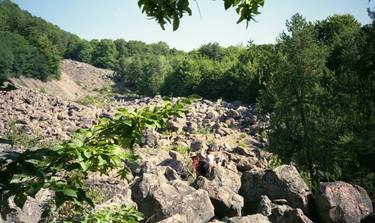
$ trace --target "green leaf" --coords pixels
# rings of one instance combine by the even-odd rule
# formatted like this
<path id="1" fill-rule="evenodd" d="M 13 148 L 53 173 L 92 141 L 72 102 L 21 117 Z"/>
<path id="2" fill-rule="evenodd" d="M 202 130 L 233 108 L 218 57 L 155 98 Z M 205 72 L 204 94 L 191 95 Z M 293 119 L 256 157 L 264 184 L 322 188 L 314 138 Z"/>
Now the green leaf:
<path id="1" fill-rule="evenodd" d="M 177 14 L 174 14 L 173 19 L 173 31 L 176 31 L 178 29 L 180 22 L 180 20 Z"/>
<path id="2" fill-rule="evenodd" d="M 224 4 L 225 10 L 226 10 L 231 7 L 232 1 L 230 0 L 224 0 Z"/>
<path id="3" fill-rule="evenodd" d="M 103 166 L 103 165 L 107 164 L 107 161 L 105 160 L 100 156 L 98 156 L 98 160 L 99 160 L 98 164 L 99 166 Z"/>
<path id="4" fill-rule="evenodd" d="M 86 160 L 88 161 L 82 162 L 79 163 L 83 170 L 84 171 L 86 171 L 91 167 L 92 163 L 90 160 Z"/>
<path id="5" fill-rule="evenodd" d="M 92 153 L 90 151 L 86 150 L 82 153 L 86 156 L 84 157 L 91 158 L 92 157 Z"/>
<path id="6" fill-rule="evenodd" d="M 64 192 L 64 195 L 71 197 L 77 198 L 77 194 L 75 190 L 69 188 L 65 188 L 67 189 L 64 189 L 63 194 Z"/>

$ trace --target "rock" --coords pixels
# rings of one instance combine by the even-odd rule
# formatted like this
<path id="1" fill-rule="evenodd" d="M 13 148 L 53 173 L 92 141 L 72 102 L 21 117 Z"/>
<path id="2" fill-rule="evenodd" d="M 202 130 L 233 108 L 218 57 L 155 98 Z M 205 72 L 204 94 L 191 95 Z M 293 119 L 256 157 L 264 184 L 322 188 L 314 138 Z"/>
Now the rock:
<path id="1" fill-rule="evenodd" d="M 267 195 L 271 199 L 285 199 L 288 201 L 288 205 L 294 208 L 301 208 L 305 213 L 309 213 L 311 192 L 303 180 L 294 166 L 288 165 L 282 165 L 273 170 L 255 169 L 245 172 L 242 177 L 242 183 L 240 193 L 245 199 L 245 208 L 249 213 L 254 211 L 252 207 L 255 207 L 257 203 L 261 200 L 261 195 Z"/>
<path id="2" fill-rule="evenodd" d="M 240 116 L 239 112 L 235 111 L 237 110 L 231 109 L 227 111 L 226 114 L 228 118 L 232 118 L 236 119 L 236 118 L 240 117 Z"/>
<path id="3" fill-rule="evenodd" d="M 221 166 L 217 166 L 213 171 L 212 178 L 210 179 L 219 185 L 219 186 L 223 186 L 227 187 L 236 193 L 238 192 L 241 186 L 241 178 L 240 174 L 234 171 Z"/>
<path id="4" fill-rule="evenodd" d="M 183 130 L 188 132 L 190 133 L 194 133 L 198 131 L 198 126 L 196 122 L 190 122 L 190 121 L 185 124 L 187 125 L 183 127 Z"/>
<path id="5" fill-rule="evenodd" d="M 0 222 L 7 223 L 38 223 L 41 219 L 42 215 L 44 211 L 47 207 L 52 194 L 49 190 L 42 190 L 37 193 L 36 198 L 28 197 L 22 209 L 16 206 L 14 202 L 12 197 L 8 199 L 9 207 L 6 207 L 3 203 L 0 208 L 1 212 L 0 218 Z"/>
<path id="6" fill-rule="evenodd" d="M 191 143 L 191 151 L 194 152 L 202 152 L 200 153 L 205 154 L 208 148 L 208 147 L 205 141 L 203 140 L 197 140 L 192 142 Z"/>
<path id="7" fill-rule="evenodd" d="M 146 151 L 148 149 L 143 149 L 139 154 L 142 161 L 140 165 L 141 173 L 151 173 L 159 175 L 164 175 L 168 177 L 168 179 L 172 179 L 178 176 L 172 176 L 177 173 L 179 176 L 178 178 L 186 179 L 189 175 L 187 168 L 184 163 L 182 156 L 176 152 L 172 151 L 168 153 L 168 152 L 161 150 L 156 150 L 152 152 Z M 174 170 L 176 172 L 171 173 L 171 170 L 168 169 L 168 167 Z M 135 171 L 137 170 L 132 170 Z"/>
<path id="8" fill-rule="evenodd" d="M 209 113 L 208 111 L 205 118 L 211 120 L 216 120 L 218 117 L 219 116 L 217 112 L 213 111 L 209 111 Z"/>
<path id="9" fill-rule="evenodd" d="M 316 205 L 321 221 L 325 223 L 326 222 L 355 223 L 360 223 L 362 219 L 369 215 L 373 212 L 373 207 L 370 199 L 366 191 L 361 187 L 356 185 L 352 185 L 341 181 L 336 182 L 328 183 L 320 183 L 320 184 L 316 200 Z"/>
<path id="10" fill-rule="evenodd" d="M 180 177 L 176 171 L 172 168 L 168 166 L 165 169 L 164 175 L 166 178 L 166 179 L 170 181 L 180 179 Z"/>
<path id="11" fill-rule="evenodd" d="M 257 213 L 259 213 L 263 215 L 268 217 L 271 222 L 280 223 L 312 223 L 312 221 L 307 217 L 306 217 L 301 209 L 294 209 L 287 205 L 283 204 L 280 205 L 275 203 L 275 201 L 272 202 L 267 196 L 263 195 L 262 194 L 261 199 L 261 200 L 258 205 Z"/>
<path id="12" fill-rule="evenodd" d="M 158 145 L 158 141 L 160 137 L 158 133 L 153 129 L 146 129 L 143 133 L 140 144 L 142 146 L 146 146 L 152 148 L 156 147 Z"/>
<path id="13" fill-rule="evenodd" d="M 174 215 L 173 216 L 159 222 L 160 223 L 189 223 L 186 218 L 186 216 L 178 214 Z"/>
<path id="14" fill-rule="evenodd" d="M 184 124 L 184 120 L 180 118 L 176 118 L 172 120 L 168 120 L 166 124 L 168 130 L 175 132 L 181 132 L 183 128 Z"/>
<path id="15" fill-rule="evenodd" d="M 91 173 L 85 181 L 85 185 L 95 196 L 99 196 L 100 200 L 96 201 L 102 206 L 121 205 L 136 205 L 131 199 L 131 190 L 125 180 L 120 179 L 116 177 L 116 173 L 109 173 L 111 176 L 107 176 L 94 173 Z"/>
<path id="16" fill-rule="evenodd" d="M 271 223 L 266 216 L 259 214 L 253 214 L 255 215 L 250 215 L 242 217 L 234 217 L 227 220 L 227 223 Z"/>
<path id="17" fill-rule="evenodd" d="M 277 223 L 314 223 L 309 218 L 305 216 L 302 210 L 298 208 L 299 209 L 293 209 L 287 210 L 285 211 L 283 216 L 277 220 Z"/>
<path id="18" fill-rule="evenodd" d="M 213 182 L 209 181 L 207 178 L 200 176 L 193 185 L 197 189 L 201 189 L 207 191 L 215 210 L 215 216 L 221 218 L 228 217 L 241 216 L 241 211 L 244 204 L 243 197 L 235 193 L 230 189 L 225 186 L 221 187 Z"/>
<path id="19" fill-rule="evenodd" d="M 145 173 L 142 178 L 136 182 L 132 188 L 133 194 L 132 198 L 138 205 L 140 211 L 145 214 L 146 218 L 151 223 L 163 220 L 178 214 L 186 216 L 187 222 L 196 223 L 201 223 L 206 222 L 214 216 L 214 209 L 211 203 L 207 192 L 202 190 L 196 190 L 180 180 L 176 180 L 169 182 L 166 179 L 156 175 Z"/>

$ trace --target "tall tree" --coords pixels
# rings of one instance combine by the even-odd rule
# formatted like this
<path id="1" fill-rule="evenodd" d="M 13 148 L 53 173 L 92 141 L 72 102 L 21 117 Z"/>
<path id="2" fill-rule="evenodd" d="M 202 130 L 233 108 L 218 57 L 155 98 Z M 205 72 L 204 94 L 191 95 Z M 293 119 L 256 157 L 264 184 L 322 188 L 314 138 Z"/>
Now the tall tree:
<path id="1" fill-rule="evenodd" d="M 103 68 L 114 69 L 117 67 L 117 53 L 116 46 L 113 42 L 113 41 L 108 39 L 104 39 L 97 43 L 94 49 L 92 56 L 92 63 L 96 66 Z"/>
<path id="2" fill-rule="evenodd" d="M 284 56 L 280 62 L 277 73 L 270 77 L 267 87 L 263 92 L 259 105 L 264 108 L 269 108 L 269 102 L 272 102 L 271 111 L 270 149 L 280 155 L 280 157 L 286 161 L 294 161 L 309 170 L 313 170 L 313 166 L 319 162 L 318 154 L 321 154 L 319 140 L 320 129 L 323 123 L 318 121 L 321 114 L 319 107 L 320 100 L 324 100 L 324 93 L 321 88 L 320 81 L 324 78 L 328 72 L 325 65 L 327 56 L 327 51 L 325 47 L 317 44 L 314 38 L 314 32 L 312 24 L 307 22 L 301 15 L 295 14 L 287 24 L 287 32 L 282 34 L 280 41 L 280 46 Z"/>

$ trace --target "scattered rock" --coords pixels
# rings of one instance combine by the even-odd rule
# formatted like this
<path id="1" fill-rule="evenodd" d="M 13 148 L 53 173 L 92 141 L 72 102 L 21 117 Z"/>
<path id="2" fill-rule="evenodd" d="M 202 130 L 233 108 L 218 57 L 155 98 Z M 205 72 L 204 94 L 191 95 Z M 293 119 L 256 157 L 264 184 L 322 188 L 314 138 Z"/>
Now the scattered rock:
<path id="1" fill-rule="evenodd" d="M 288 205 L 294 208 L 301 208 L 305 213 L 309 213 L 311 192 L 306 184 L 303 180 L 294 166 L 288 165 L 283 165 L 271 170 L 255 169 L 245 172 L 242 177 L 242 183 L 240 193 L 244 198 L 245 200 L 246 211 L 252 212 L 252 210 L 260 200 L 262 195 L 267 195 L 271 199 L 285 199 L 288 201 Z"/>
<path id="2" fill-rule="evenodd" d="M 282 200 L 277 200 L 271 201 L 267 196 L 263 195 L 261 197 L 261 201 L 259 202 L 257 212 L 263 215 L 268 217 L 271 222 L 278 223 L 312 223 L 312 221 L 306 216 L 305 215 L 302 210 L 298 208 L 296 209 L 290 207 L 290 206 L 286 205 L 284 201 L 280 202 Z M 277 204 L 277 202 L 281 203 L 283 204 Z"/>
<path id="3" fill-rule="evenodd" d="M 221 166 L 217 166 L 213 171 L 213 172 L 211 180 L 220 186 L 224 186 L 230 189 L 236 193 L 238 192 L 241 186 L 241 177 L 239 173 Z"/>
<path id="4" fill-rule="evenodd" d="M 205 154 L 208 148 L 208 147 L 205 141 L 203 140 L 196 140 L 191 143 L 191 151 L 194 152 L 200 152 L 201 154 Z"/>
<path id="5" fill-rule="evenodd" d="M 186 220 L 186 216 L 178 214 L 174 215 L 173 216 L 159 222 L 160 223 L 188 223 L 187 218 Z"/>
<path id="6" fill-rule="evenodd" d="M 339 181 L 340 182 L 324 183 L 320 184 L 317 196 L 316 203 L 317 209 L 322 222 L 353 223 L 360 223 L 362 219 L 374 212 L 373 211 L 373 207 L 370 199 L 366 191 L 361 187 L 356 185 L 352 185 L 345 182 Z"/>
<path id="7" fill-rule="evenodd" d="M 250 215 L 242 217 L 235 217 L 231 218 L 226 221 L 228 223 L 271 223 L 266 216 L 259 214 L 253 214 L 255 215 Z"/>
<path id="8" fill-rule="evenodd" d="M 153 174 L 143 174 L 143 176 L 133 187 L 133 199 L 138 205 L 140 211 L 144 213 L 149 222 L 157 222 L 168 218 L 178 214 L 186 216 L 187 222 L 198 223 L 206 222 L 214 216 L 214 208 L 211 203 L 207 192 L 202 190 L 196 190 L 185 183 L 185 182 L 178 180 L 168 182 L 166 179 Z"/>
<path id="9" fill-rule="evenodd" d="M 0 222 L 9 223 L 38 223 L 41 219 L 44 210 L 48 207 L 48 203 L 51 198 L 52 194 L 49 190 L 42 190 L 37 193 L 36 198 L 28 197 L 22 209 L 16 206 L 14 202 L 12 197 L 8 199 L 9 206 L 2 204 L 0 208 L 1 211 Z"/>
<path id="10" fill-rule="evenodd" d="M 207 191 L 215 210 L 215 216 L 220 218 L 229 217 L 241 216 L 241 211 L 244 204 L 243 197 L 235 193 L 230 189 L 224 186 L 221 187 L 213 182 L 209 181 L 207 178 L 200 176 L 193 185 L 197 189 L 201 189 Z"/>

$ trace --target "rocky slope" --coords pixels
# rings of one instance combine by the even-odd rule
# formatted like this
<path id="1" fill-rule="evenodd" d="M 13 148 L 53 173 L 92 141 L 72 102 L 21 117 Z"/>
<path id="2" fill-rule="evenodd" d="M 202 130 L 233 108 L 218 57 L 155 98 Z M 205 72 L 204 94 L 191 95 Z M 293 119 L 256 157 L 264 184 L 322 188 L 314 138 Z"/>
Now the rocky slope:
<path id="1" fill-rule="evenodd" d="M 35 79 L 22 77 L 18 78 L 12 78 L 11 81 L 14 85 L 20 88 L 42 91 L 49 95 L 58 96 L 64 99 L 72 100 L 76 100 L 87 95 L 96 95 L 102 88 L 114 85 L 112 79 L 114 75 L 114 71 L 111 70 L 101 69 L 88 64 L 67 59 L 63 59 L 60 65 L 61 71 L 61 76 L 60 80 L 52 80 L 45 82 Z"/>
<path id="2" fill-rule="evenodd" d="M 262 137 L 261 131 L 268 125 L 269 119 L 258 117 L 253 106 L 228 103 L 220 100 L 214 102 L 203 100 L 192 104 L 187 113 L 180 118 L 174 117 L 167 121 L 167 129 L 158 131 L 151 129 L 144 131 L 141 143 L 136 151 L 140 158 L 139 165 L 131 166 L 132 174 L 126 182 L 115 177 L 92 176 L 86 180 L 88 187 L 99 191 L 104 197 L 97 208 L 110 205 L 129 204 L 136 205 L 146 216 L 145 222 L 181 222 L 192 223 L 215 222 L 242 223 L 263 222 L 281 223 L 294 222 L 305 223 L 314 222 L 347 222 L 359 223 L 374 210 L 370 200 L 363 188 L 342 182 L 322 183 L 318 189 L 315 198 L 295 167 L 291 165 L 271 166 L 270 161 L 273 155 L 261 149 L 268 143 Z M 112 116 L 118 107 L 132 109 L 142 106 L 148 106 L 163 103 L 160 97 L 125 100 L 118 96 L 104 108 L 98 108 L 65 101 L 60 98 L 45 95 L 32 90 L 21 89 L 8 92 L 0 92 L 0 135 L 4 137 L 7 133 L 11 122 L 18 128 L 23 129 L 30 134 L 37 134 L 44 139 L 68 139 L 72 131 L 78 128 L 91 126 L 97 122 L 97 117 Z M 35 199 L 29 198 L 23 210 L 15 207 L 11 210 L 1 211 L 1 222 L 38 222 L 47 197 L 43 193 Z M 193 171 L 189 153 L 206 155 L 208 151 L 216 158 L 216 165 L 209 175 L 196 177 Z M 5 144 L 0 145 L 0 151 L 18 149 Z"/>

